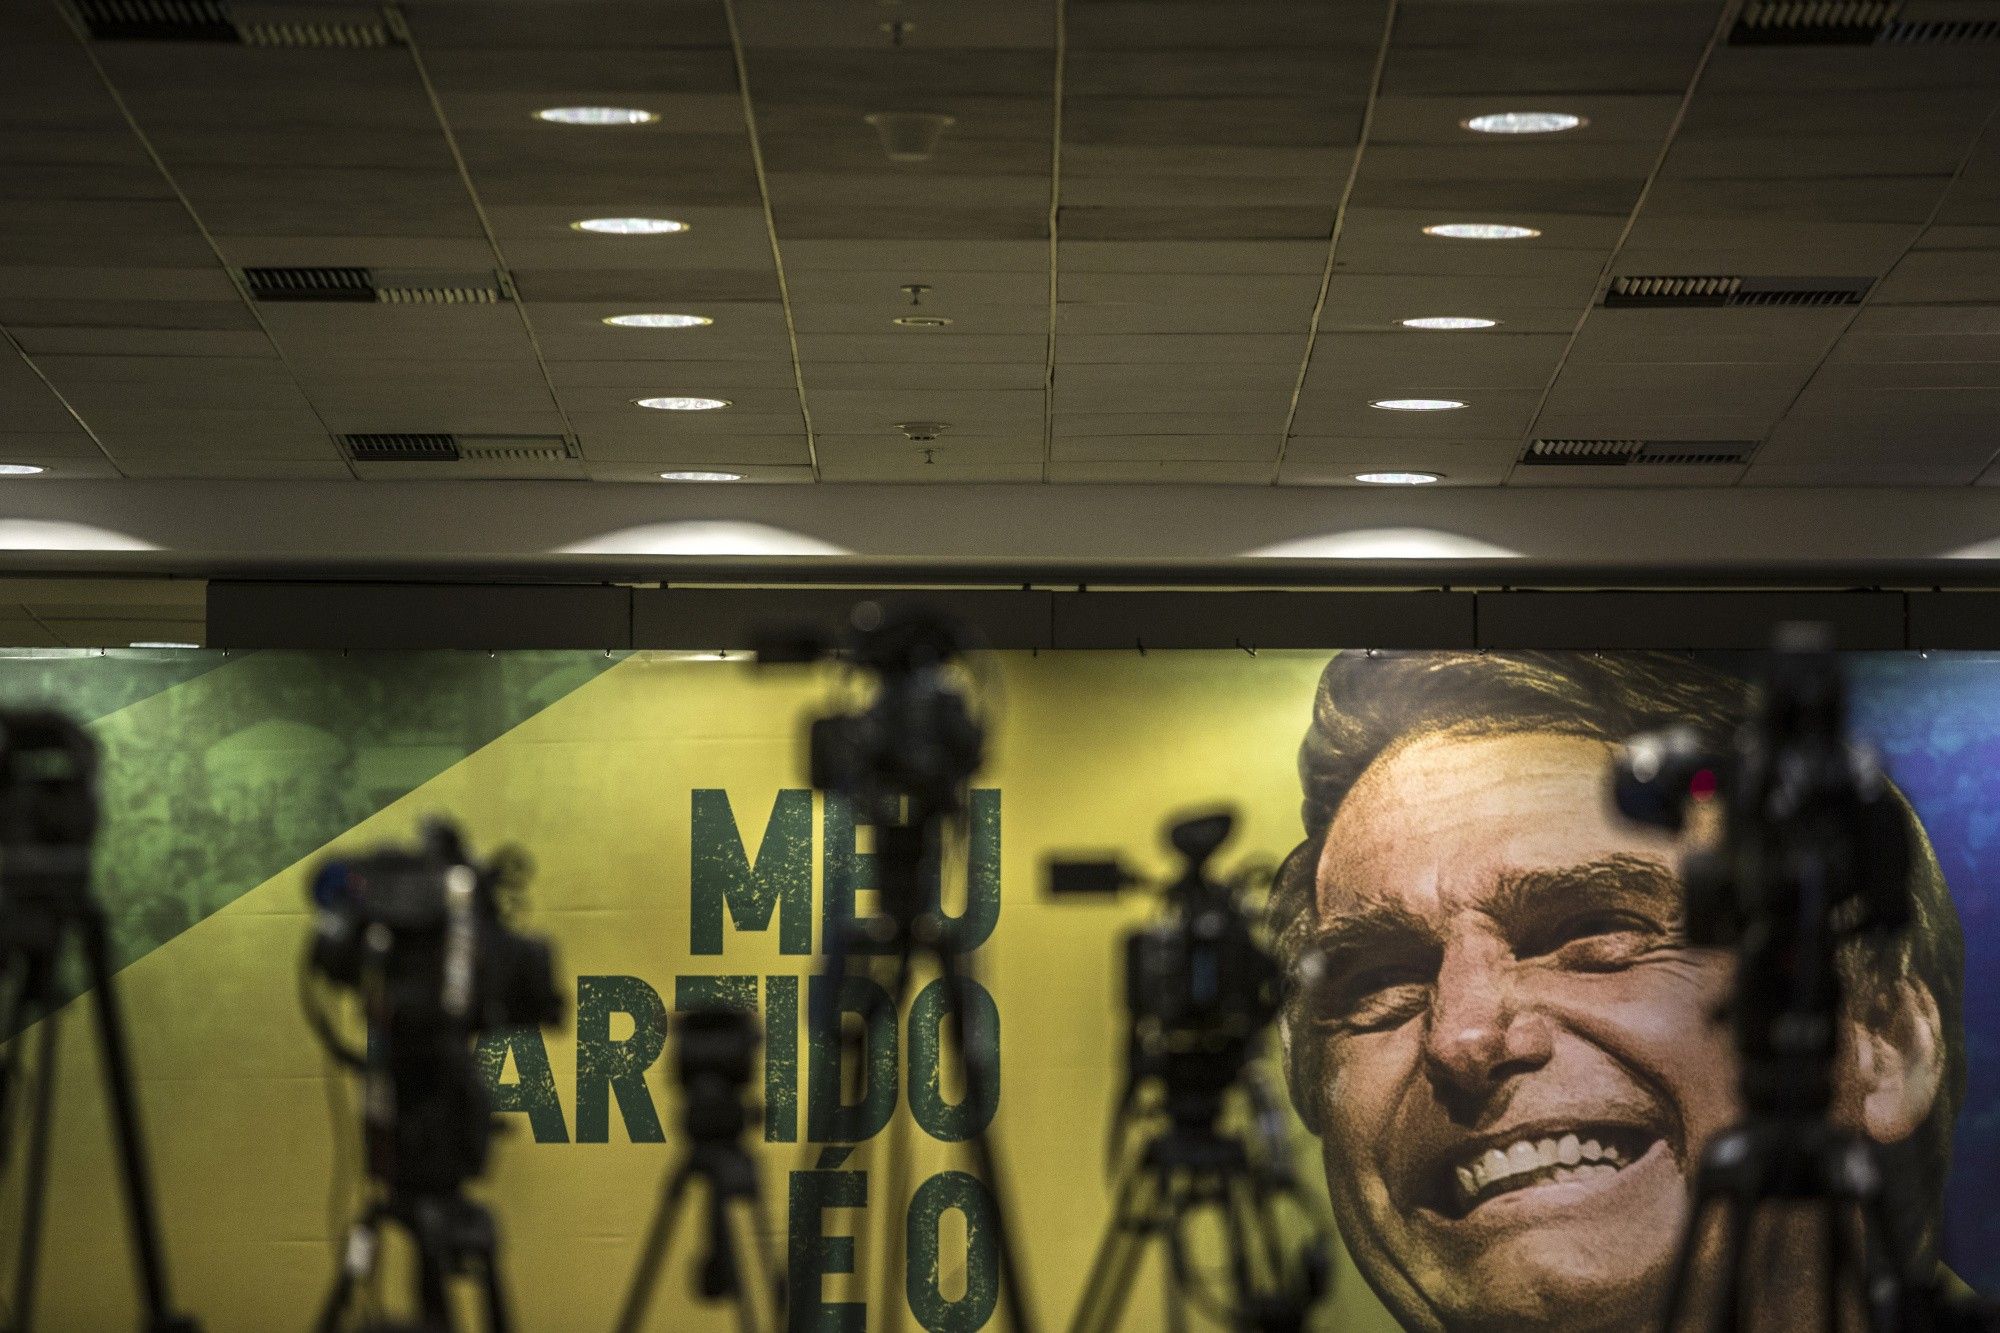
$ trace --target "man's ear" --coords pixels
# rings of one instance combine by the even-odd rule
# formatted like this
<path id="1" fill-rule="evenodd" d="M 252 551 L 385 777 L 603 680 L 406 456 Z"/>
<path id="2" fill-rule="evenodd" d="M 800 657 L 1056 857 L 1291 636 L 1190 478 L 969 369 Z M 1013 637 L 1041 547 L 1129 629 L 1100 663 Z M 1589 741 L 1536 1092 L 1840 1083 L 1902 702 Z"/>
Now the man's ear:
<path id="1" fill-rule="evenodd" d="M 1870 996 L 1858 997 L 1846 1022 L 1846 1040 L 1837 1089 L 1837 1106 L 1843 1120 L 1882 1144 L 1908 1139 L 1928 1118 L 1940 1093 L 1944 1070 L 1942 1023 L 1937 1004 L 1928 986 L 1906 975 Z"/>

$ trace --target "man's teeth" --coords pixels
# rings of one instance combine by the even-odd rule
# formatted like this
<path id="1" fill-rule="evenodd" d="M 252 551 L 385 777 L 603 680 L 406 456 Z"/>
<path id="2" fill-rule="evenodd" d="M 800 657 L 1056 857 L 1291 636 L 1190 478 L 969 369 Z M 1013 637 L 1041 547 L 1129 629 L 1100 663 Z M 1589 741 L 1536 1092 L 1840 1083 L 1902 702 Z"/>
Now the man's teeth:
<path id="1" fill-rule="evenodd" d="M 1490 1148 L 1469 1164 L 1457 1167 L 1456 1174 L 1465 1197 L 1470 1200 L 1517 1176 L 1553 1169 L 1553 1180 L 1581 1179 L 1612 1173 L 1627 1163 L 1617 1146 L 1569 1133 L 1559 1137 L 1517 1141 L 1503 1148 Z"/>

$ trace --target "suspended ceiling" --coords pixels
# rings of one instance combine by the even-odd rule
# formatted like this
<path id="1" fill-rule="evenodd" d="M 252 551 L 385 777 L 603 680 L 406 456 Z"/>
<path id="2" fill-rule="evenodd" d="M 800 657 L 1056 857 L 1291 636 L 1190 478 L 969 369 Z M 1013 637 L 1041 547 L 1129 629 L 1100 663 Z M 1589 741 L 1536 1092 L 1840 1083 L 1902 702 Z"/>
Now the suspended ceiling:
<path id="1" fill-rule="evenodd" d="M 1591 488 L 1608 516 L 1633 487 L 1960 488 L 2000 479 L 2000 4 L 1982 0 L 1853 6 L 1885 39 L 1849 44 L 1745 44 L 1738 4 L 1633 0 L 1108 0 L 421 0 L 401 6 L 235 4 L 236 32 L 334 32 L 350 46 L 105 39 L 63 0 L 23 0 L 0 11 L 0 331 L 0 460 L 47 468 L 0 499 L 25 514 L 67 481 L 102 479 L 57 506 L 75 516 L 117 486 L 174 478 L 285 482 L 292 510 L 310 509 L 318 483 L 376 488 L 408 478 L 545 480 L 524 506 L 567 507 L 585 481 L 687 492 L 661 471 L 724 469 L 759 483 L 1104 483 L 1347 488 L 1363 470 L 1434 471 L 1449 488 Z M 1620 277 L 1725 276 L 1862 292 L 1854 304 L 1688 308 L 1606 306 Z M 252 300 L 245 268 L 364 266 L 381 286 L 493 291 L 477 303 Z M 1524 462 L 1540 439 L 1641 442 L 1694 463 L 1551 466 Z M 469 457 L 449 463 L 356 463 L 344 435 L 451 432 Z M 890 111 L 952 116 L 928 161 L 892 162 L 866 117 Z M 1463 120 L 1505 110 L 1567 110 L 1587 123 L 1560 135 L 1478 136 Z M 642 108 L 656 123 L 606 128 L 545 124 L 533 112 L 567 103 Z M 592 216 L 676 218 L 683 234 L 598 237 L 569 226 Z M 1511 241 L 1442 240 L 1421 230 L 1438 222 L 1507 222 L 1542 234 Z M 607 327 L 605 316 L 649 310 L 701 314 L 714 324 L 682 331 Z M 718 412 L 648 412 L 631 401 L 659 394 L 729 399 Z M 1439 314 L 1493 318 L 1492 330 L 1412 332 L 1397 320 Z M 1461 411 L 1385 412 L 1373 399 L 1462 399 Z M 755 505 L 674 495 L 666 509 Z M 135 487 L 165 517 L 176 490 Z"/>

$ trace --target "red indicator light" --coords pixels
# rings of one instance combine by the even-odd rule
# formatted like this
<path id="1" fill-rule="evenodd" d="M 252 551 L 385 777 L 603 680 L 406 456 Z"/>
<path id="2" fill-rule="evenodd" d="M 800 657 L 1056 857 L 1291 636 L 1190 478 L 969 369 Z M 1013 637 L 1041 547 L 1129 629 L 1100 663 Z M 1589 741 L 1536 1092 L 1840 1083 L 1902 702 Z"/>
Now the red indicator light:
<path id="1" fill-rule="evenodd" d="M 1693 799 L 1704 801 L 1711 799 L 1716 795 L 1718 784 L 1716 774 L 1712 769 L 1705 768 L 1696 771 L 1690 779 L 1689 792 Z"/>

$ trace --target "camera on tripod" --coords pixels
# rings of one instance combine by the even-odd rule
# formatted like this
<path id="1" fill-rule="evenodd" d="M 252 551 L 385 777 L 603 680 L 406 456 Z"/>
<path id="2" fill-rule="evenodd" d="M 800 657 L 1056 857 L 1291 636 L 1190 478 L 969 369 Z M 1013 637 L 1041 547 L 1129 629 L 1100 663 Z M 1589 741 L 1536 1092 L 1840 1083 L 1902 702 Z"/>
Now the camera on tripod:
<path id="1" fill-rule="evenodd" d="M 1116 1328 L 1129 1293 L 1139 1248 L 1152 1239 L 1165 1244 L 1178 1294 L 1226 1327 L 1258 1333 L 1298 1333 L 1329 1285 L 1330 1249 L 1293 1171 L 1279 1107 L 1254 1068 L 1260 1042 L 1281 1012 L 1284 971 L 1261 937 L 1241 883 L 1224 882 L 1209 867 L 1235 826 L 1232 814 L 1217 812 L 1177 821 L 1168 838 L 1184 864 L 1162 888 L 1163 917 L 1128 934 L 1126 944 L 1127 1063 L 1111 1125 L 1109 1148 L 1114 1168 L 1129 1155 L 1111 1218 L 1072 1325 L 1073 1333 Z M 1048 887 L 1055 896 L 1110 896 L 1143 880 L 1114 860 L 1052 862 Z M 1212 1290 L 1185 1261 L 1192 1221 L 1203 1214 L 1215 1216 L 1230 1248 L 1227 1291 Z M 1285 1212 L 1303 1222 L 1298 1243 L 1282 1254 L 1277 1242 Z M 1246 1236 L 1270 1242 L 1262 1269 L 1250 1261 Z M 1141 1109 L 1141 1096 L 1157 1091 L 1158 1098 Z M 1137 1151 L 1123 1153 L 1129 1135 Z"/>
<path id="2" fill-rule="evenodd" d="M 1164 1078 L 1171 1095 L 1218 1096 L 1234 1083 L 1254 1053 L 1255 1040 L 1274 1023 L 1280 1008 L 1283 971 L 1275 956 L 1261 943 L 1237 889 L 1214 878 L 1209 863 L 1233 831 L 1233 815 L 1218 812 L 1176 822 L 1168 836 L 1184 863 L 1179 875 L 1161 888 L 1166 913 L 1159 921 L 1133 931 L 1125 940 L 1126 991 L 1134 1079 Z M 1071 860 L 1051 863 L 1048 888 L 1056 896 L 1112 895 L 1142 881 L 1117 862 Z"/>
<path id="3" fill-rule="evenodd" d="M 454 826 L 435 820 L 425 827 L 416 848 L 384 847 L 363 855 L 325 860 L 312 875 L 310 897 L 318 912 L 307 961 L 315 973 L 340 986 L 361 991 L 370 1033 L 369 1051 L 352 1050 L 314 1010 L 314 1026 L 335 1057 L 355 1070 L 382 1064 L 391 1096 L 369 1098 L 370 1171 L 394 1187 L 420 1193 L 448 1191 L 484 1168 L 491 1132 L 490 1112 L 468 1040 L 495 1027 L 555 1024 L 564 1014 L 548 942 L 510 929 L 501 910 L 504 892 L 517 876 L 517 862 L 505 856 L 483 865 L 474 862 Z"/>

